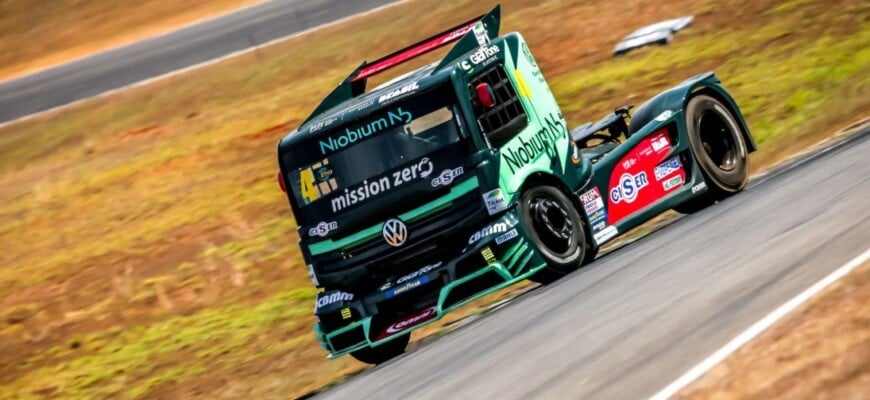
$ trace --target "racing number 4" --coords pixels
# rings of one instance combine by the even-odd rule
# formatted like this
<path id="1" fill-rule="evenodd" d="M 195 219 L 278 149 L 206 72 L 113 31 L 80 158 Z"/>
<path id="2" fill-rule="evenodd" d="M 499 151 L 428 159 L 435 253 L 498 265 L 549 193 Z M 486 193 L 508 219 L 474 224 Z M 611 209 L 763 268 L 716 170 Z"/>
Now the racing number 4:
<path id="1" fill-rule="evenodd" d="M 311 203 L 319 198 L 320 194 L 314 184 L 314 176 L 313 172 L 311 168 L 307 168 L 300 172 L 300 182 L 301 196 L 307 203 Z"/>

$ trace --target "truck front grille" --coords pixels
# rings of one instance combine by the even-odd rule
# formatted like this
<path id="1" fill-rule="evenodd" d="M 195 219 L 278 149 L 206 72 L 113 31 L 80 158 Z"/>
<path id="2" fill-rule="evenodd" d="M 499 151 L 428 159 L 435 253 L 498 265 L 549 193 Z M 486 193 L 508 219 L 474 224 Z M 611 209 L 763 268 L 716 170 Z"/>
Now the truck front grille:
<path id="1" fill-rule="evenodd" d="M 326 267 L 327 272 L 336 271 L 355 266 L 364 265 L 373 283 L 386 278 L 398 276 L 411 272 L 425 265 L 448 260 L 450 256 L 459 252 L 466 243 L 466 238 L 456 238 L 456 232 L 463 232 L 462 227 L 474 225 L 487 216 L 484 206 L 477 191 L 475 190 L 453 201 L 450 205 L 422 219 L 408 225 L 409 239 L 405 245 L 399 248 L 390 247 L 379 234 L 370 240 L 339 252 L 326 253 L 314 257 L 315 262 Z"/>

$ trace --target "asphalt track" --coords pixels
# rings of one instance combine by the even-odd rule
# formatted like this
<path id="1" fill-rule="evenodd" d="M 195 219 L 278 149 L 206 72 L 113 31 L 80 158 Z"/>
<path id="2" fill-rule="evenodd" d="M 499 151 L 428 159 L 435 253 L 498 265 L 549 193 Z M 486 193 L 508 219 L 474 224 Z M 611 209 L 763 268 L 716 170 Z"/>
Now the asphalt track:
<path id="1" fill-rule="evenodd" d="M 650 397 L 766 314 L 870 247 L 870 174 L 868 129 L 851 141 L 794 166 L 754 181 L 744 192 L 693 215 L 687 216 L 643 239 L 610 254 L 553 285 L 536 290 L 442 338 L 317 396 L 323 399 L 640 399 Z"/>
<path id="2" fill-rule="evenodd" d="M 167 34 L 101 53 L 16 79 L 0 83 L 0 123 L 11 121 L 31 114 L 57 107 L 220 57 L 391 3 L 397 0 L 274 0 L 174 31 Z"/>

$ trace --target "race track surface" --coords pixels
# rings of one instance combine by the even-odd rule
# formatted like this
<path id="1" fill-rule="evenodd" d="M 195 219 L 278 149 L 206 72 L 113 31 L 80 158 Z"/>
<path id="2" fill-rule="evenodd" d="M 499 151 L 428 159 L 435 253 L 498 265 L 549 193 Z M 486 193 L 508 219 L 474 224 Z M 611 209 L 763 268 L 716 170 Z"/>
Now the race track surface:
<path id="1" fill-rule="evenodd" d="M 870 144 L 866 129 L 858 139 L 778 174 L 754 182 L 745 192 L 675 223 L 635 243 L 610 254 L 552 286 L 539 288 L 465 327 L 400 358 L 365 373 L 319 396 L 324 399 L 529 399 L 642 399 L 653 395 L 760 318 L 862 252 L 870 245 Z"/>
<path id="2" fill-rule="evenodd" d="M 181 29 L 162 36 L 139 42 L 16 79 L 0 83 L 0 124 L 41 111 L 64 105 L 69 103 L 213 59 L 263 43 L 394 2 L 396 0 L 273 0 L 225 16 Z"/>

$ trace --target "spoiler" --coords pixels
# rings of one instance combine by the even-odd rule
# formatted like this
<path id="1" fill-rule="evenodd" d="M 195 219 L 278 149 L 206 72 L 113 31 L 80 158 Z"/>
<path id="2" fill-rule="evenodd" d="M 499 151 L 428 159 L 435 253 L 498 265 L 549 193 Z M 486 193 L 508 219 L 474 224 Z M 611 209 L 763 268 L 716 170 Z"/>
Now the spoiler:
<path id="1" fill-rule="evenodd" d="M 415 58 L 423 55 L 453 42 L 457 41 L 471 30 L 482 19 L 482 15 L 471 20 L 400 50 L 370 63 L 365 63 L 353 74 L 349 77 L 351 81 L 358 81 L 380 73 Z"/>
<path id="2" fill-rule="evenodd" d="M 320 114 L 342 102 L 353 98 L 365 92 L 366 79 L 454 42 L 458 42 L 433 71 L 437 71 L 462 55 L 498 36 L 500 21 L 500 6 L 497 6 L 488 13 L 472 19 L 372 62 L 364 62 L 357 68 L 322 101 L 303 124 Z"/>

